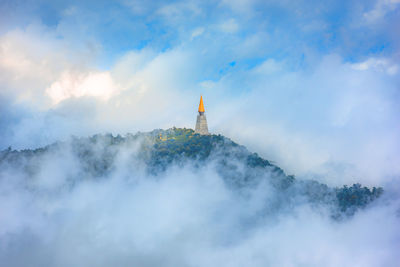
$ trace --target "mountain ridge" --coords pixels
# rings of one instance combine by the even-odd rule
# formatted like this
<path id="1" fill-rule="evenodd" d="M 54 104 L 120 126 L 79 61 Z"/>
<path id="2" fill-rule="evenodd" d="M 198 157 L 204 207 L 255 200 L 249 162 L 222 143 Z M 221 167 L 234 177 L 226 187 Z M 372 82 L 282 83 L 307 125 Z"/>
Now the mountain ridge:
<path id="1" fill-rule="evenodd" d="M 237 191 L 254 188 L 267 183 L 274 190 L 279 197 L 268 207 L 279 208 L 283 206 L 288 207 L 300 201 L 310 203 L 315 207 L 328 206 L 332 217 L 337 219 L 352 216 L 357 210 L 365 208 L 384 193 L 381 187 L 366 188 L 357 183 L 351 186 L 331 187 L 314 180 L 299 180 L 292 175 L 288 175 L 278 166 L 250 151 L 244 146 L 238 144 L 228 138 L 221 135 L 201 135 L 196 133 L 191 129 L 174 127 L 166 130 L 158 129 L 148 132 L 139 132 L 133 135 L 129 133 L 124 136 L 108 134 L 99 134 L 88 137 L 72 137 L 69 142 L 57 142 L 38 149 L 13 150 L 9 148 L 0 152 L 0 170 L 9 167 L 18 168 L 29 177 L 35 177 L 41 168 L 39 163 L 43 158 L 55 156 L 61 159 L 69 153 L 77 160 L 78 171 L 71 176 L 72 184 L 87 179 L 107 178 L 115 171 L 117 158 L 124 154 L 128 154 L 126 164 L 130 165 L 133 173 L 141 171 L 152 177 L 157 177 L 174 166 L 182 167 L 187 166 L 193 167 L 195 171 L 205 167 L 210 167 L 220 176 L 230 189 Z"/>

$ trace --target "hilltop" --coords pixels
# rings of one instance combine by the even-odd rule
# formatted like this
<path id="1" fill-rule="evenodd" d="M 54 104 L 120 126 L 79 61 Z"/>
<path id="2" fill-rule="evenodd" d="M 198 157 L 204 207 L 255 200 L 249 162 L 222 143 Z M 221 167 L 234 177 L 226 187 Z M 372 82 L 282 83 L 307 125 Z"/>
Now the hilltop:
<path id="1" fill-rule="evenodd" d="M 294 205 L 301 203 L 311 203 L 314 208 L 329 208 L 332 217 L 337 219 L 353 215 L 357 210 L 365 207 L 384 193 L 382 188 L 371 188 L 363 187 L 359 184 L 337 188 L 333 188 L 313 180 L 298 180 L 292 175 L 287 175 L 281 168 L 262 158 L 258 154 L 250 152 L 244 147 L 221 135 L 197 135 L 193 130 L 184 128 L 172 128 L 167 130 L 155 130 L 145 133 L 128 134 L 124 136 L 107 134 L 83 138 L 72 137 L 69 142 L 58 142 L 39 149 L 18 151 L 10 149 L 0 152 L 0 170 L 13 169 L 19 170 L 26 179 L 31 179 L 40 172 L 41 168 L 40 162 L 48 157 L 62 160 L 73 159 L 77 162 L 76 169 L 70 174 L 68 187 L 72 188 L 75 184 L 88 179 L 106 179 L 112 176 L 116 169 L 117 164 L 128 164 L 131 171 L 126 176 L 133 176 L 139 172 L 156 179 L 172 168 L 190 168 L 200 171 L 205 168 L 211 168 L 217 173 L 231 190 L 243 195 L 248 190 L 265 187 L 265 194 L 273 192 L 277 197 L 273 199 L 266 205 L 265 212 L 272 212 L 278 209 L 287 209 Z"/>

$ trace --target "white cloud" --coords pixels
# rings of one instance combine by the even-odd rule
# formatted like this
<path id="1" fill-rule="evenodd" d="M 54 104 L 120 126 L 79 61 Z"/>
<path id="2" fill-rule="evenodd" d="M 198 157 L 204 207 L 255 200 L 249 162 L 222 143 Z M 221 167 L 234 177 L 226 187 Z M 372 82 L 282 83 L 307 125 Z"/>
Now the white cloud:
<path id="1" fill-rule="evenodd" d="M 52 101 L 54 105 L 55 105 L 64 100 L 73 97 L 77 98 L 87 96 L 92 96 L 100 98 L 102 100 L 107 100 L 115 94 L 120 91 L 118 87 L 114 82 L 109 72 L 105 72 L 89 73 L 85 74 L 79 73 L 63 72 L 60 79 L 52 83 L 46 90 L 46 94 L 48 94 Z"/>
<path id="2" fill-rule="evenodd" d="M 398 0 L 377 0 L 375 5 L 370 11 L 363 13 L 363 17 L 367 23 L 375 23 L 384 18 L 387 13 L 392 11 L 396 9 L 400 3 L 400 1 Z"/>
<path id="3" fill-rule="evenodd" d="M 3 86 L 3 92 L 12 95 L 21 101 L 44 108 L 48 106 L 48 99 L 45 93 L 46 88 L 59 78 L 60 75 L 65 72 L 84 72 L 88 70 L 88 66 L 95 52 L 87 48 L 82 49 L 72 46 L 69 41 L 58 38 L 55 32 L 40 24 L 33 24 L 28 26 L 25 30 L 16 29 L 8 32 L 0 37 L 0 80 Z"/>
<path id="4" fill-rule="evenodd" d="M 368 70 L 373 70 L 386 73 L 390 75 L 394 75 L 398 73 L 399 65 L 389 59 L 385 58 L 368 58 L 368 59 L 364 61 L 359 63 L 355 63 L 351 65 L 354 69 L 363 71 Z"/>
<path id="5" fill-rule="evenodd" d="M 162 5 L 156 10 L 156 14 L 160 15 L 167 19 L 168 24 L 169 23 L 175 23 L 187 18 L 187 16 L 191 16 L 193 17 L 201 15 L 203 11 L 199 4 L 195 1 L 181 1 L 183 2 L 170 3 L 163 5 Z"/>
<path id="6" fill-rule="evenodd" d="M 203 27 L 199 27 L 193 30 L 191 35 L 191 39 L 193 39 L 203 34 L 205 29 Z"/>
<path id="7" fill-rule="evenodd" d="M 219 29 L 224 32 L 227 33 L 231 33 L 231 34 L 235 33 L 239 30 L 239 26 L 235 19 L 232 18 L 225 21 L 220 24 L 219 25 Z"/>
<path id="8" fill-rule="evenodd" d="M 141 165 L 136 162 L 138 142 L 115 150 L 117 157 L 110 174 L 100 179 L 92 178 L 79 159 L 72 154 L 70 145 L 60 146 L 60 150 L 37 158 L 35 165 L 38 173 L 28 177 L 18 168 L 0 168 L 0 217 L 2 224 L 0 231 L 0 258 L 3 264 L 16 267 L 29 265 L 42 266 L 117 266 L 121 265 L 158 266 L 266 266 L 382 266 L 395 267 L 399 260 L 398 245 L 400 236 L 398 211 L 399 199 L 388 190 L 387 198 L 383 201 L 374 203 L 367 208 L 356 213 L 354 217 L 341 221 L 332 221 L 326 209 L 314 209 L 311 204 L 294 202 L 287 208 L 271 208 L 280 196 L 266 183 L 240 193 L 228 187 L 211 164 L 196 168 L 189 166 L 173 167 L 156 177 L 146 174 Z M 101 153 L 101 140 L 97 145 Z"/>
<path id="9" fill-rule="evenodd" d="M 254 72 L 255 73 L 261 75 L 271 75 L 276 74 L 282 71 L 283 71 L 283 64 L 275 61 L 274 59 L 267 59 L 259 65 L 255 67 Z"/>
<path id="10" fill-rule="evenodd" d="M 394 83 L 389 81 L 397 78 L 382 71 L 377 71 L 373 68 L 362 71 L 356 70 L 353 65 L 343 62 L 339 56 L 327 56 L 311 70 L 303 71 L 288 71 L 284 63 L 269 59 L 255 67 L 252 74 L 238 77 L 223 87 L 235 84 L 239 87 L 244 84 L 252 89 L 240 97 L 237 102 L 229 102 L 227 107 L 220 107 L 221 113 L 215 113 L 207 119 L 213 124 L 213 115 L 218 123 L 209 128 L 215 127 L 220 131 L 281 166 L 289 173 L 301 176 L 313 176 L 330 184 L 338 185 L 360 181 L 369 185 L 382 184 L 400 174 L 400 168 L 395 164 L 400 159 L 396 148 L 400 144 L 394 133 L 400 133 L 397 126 L 398 112 L 396 108 L 396 100 L 392 97 L 396 90 Z M 213 85 L 218 88 L 221 84 Z M 224 115 L 223 110 L 228 111 Z"/>

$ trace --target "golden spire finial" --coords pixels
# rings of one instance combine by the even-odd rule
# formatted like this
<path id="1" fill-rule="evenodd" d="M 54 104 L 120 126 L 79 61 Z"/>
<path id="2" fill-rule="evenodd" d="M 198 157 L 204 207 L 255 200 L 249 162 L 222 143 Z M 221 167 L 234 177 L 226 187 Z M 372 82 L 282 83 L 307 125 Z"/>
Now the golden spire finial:
<path id="1" fill-rule="evenodd" d="M 205 112 L 203 101 L 203 99 L 201 95 L 200 102 L 198 112 L 203 113 Z"/>

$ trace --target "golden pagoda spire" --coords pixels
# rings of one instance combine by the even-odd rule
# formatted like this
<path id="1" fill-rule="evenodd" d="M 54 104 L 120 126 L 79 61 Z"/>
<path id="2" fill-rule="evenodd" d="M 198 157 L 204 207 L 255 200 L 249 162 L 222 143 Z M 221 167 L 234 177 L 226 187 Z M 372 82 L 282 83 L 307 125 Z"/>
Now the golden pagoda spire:
<path id="1" fill-rule="evenodd" d="M 203 101 L 203 99 L 201 95 L 200 102 L 198 112 L 200 113 L 204 113 L 205 111 Z"/>
<path id="2" fill-rule="evenodd" d="M 195 129 L 195 133 L 202 135 L 209 135 L 207 122 L 206 117 L 204 113 L 205 113 L 204 105 L 202 96 L 201 95 L 199 107 L 198 111 L 199 113 L 197 116 L 196 124 Z"/>

